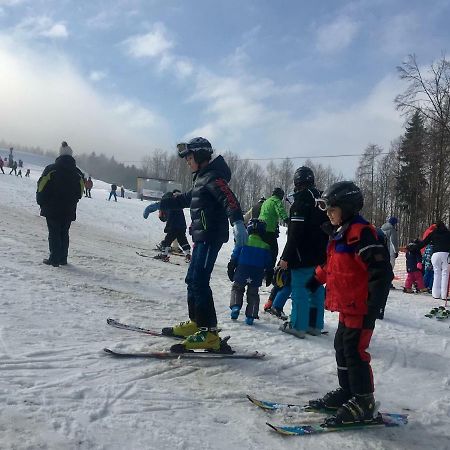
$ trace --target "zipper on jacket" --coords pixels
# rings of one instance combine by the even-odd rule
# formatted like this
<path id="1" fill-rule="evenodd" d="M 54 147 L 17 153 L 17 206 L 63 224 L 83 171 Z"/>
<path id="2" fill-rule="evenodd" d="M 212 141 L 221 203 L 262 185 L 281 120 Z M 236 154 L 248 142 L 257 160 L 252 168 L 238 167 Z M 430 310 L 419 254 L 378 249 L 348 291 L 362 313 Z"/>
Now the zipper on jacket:
<path id="1" fill-rule="evenodd" d="M 203 210 L 201 210 L 201 219 L 202 225 L 204 230 L 207 230 L 207 227 L 206 218 Z"/>

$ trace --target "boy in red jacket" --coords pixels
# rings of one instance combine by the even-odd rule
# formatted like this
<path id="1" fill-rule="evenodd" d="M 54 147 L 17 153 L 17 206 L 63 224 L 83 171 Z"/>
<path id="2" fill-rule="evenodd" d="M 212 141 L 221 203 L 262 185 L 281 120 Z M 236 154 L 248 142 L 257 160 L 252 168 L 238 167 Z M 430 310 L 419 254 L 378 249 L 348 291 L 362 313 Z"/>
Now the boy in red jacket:
<path id="1" fill-rule="evenodd" d="M 330 420 L 337 424 L 371 421 L 375 412 L 374 388 L 372 370 L 370 364 L 371 357 L 367 351 L 378 314 L 388 295 L 393 274 L 386 249 L 383 243 L 379 241 L 375 227 L 358 214 L 363 206 L 363 196 L 360 189 L 352 182 L 343 181 L 334 184 L 325 190 L 318 202 L 319 207 L 326 210 L 331 223 L 326 230 L 330 237 L 327 252 L 327 261 L 323 267 L 318 266 L 314 275 L 306 284 L 311 289 L 316 289 L 320 285 L 326 283 L 326 309 L 339 312 L 339 324 L 335 336 L 334 345 L 336 356 L 339 388 L 326 394 L 323 398 L 310 401 L 311 406 L 335 410 L 337 415 Z"/>

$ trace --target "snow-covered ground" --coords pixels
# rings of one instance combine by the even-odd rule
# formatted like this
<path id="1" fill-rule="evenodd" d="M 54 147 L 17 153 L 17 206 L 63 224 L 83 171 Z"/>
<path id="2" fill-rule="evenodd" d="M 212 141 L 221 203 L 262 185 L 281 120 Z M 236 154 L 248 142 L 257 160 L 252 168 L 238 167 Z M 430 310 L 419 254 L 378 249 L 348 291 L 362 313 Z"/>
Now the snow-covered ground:
<path id="1" fill-rule="evenodd" d="M 158 328 L 186 319 L 185 264 L 178 266 L 136 256 L 136 250 L 150 251 L 163 235 L 163 225 L 153 213 L 146 222 L 141 215 L 146 204 L 132 198 L 107 203 L 108 184 L 94 181 L 93 198 L 80 200 L 77 220 L 71 227 L 70 265 L 57 269 L 40 263 L 48 255 L 46 226 L 35 202 L 35 186 L 42 167 L 31 166 L 31 180 L 0 174 L 0 259 L 1 263 L 0 336 L 0 449 L 272 449 L 450 449 L 450 368 L 449 323 L 425 318 L 424 314 L 438 303 L 429 296 L 404 294 L 399 290 L 391 292 L 384 321 L 378 323 L 371 345 L 377 397 L 383 410 L 410 413 L 410 424 L 399 429 L 377 429 L 317 436 L 284 438 L 272 432 L 264 422 L 305 421 L 312 416 L 276 413 L 269 416 L 246 401 L 245 394 L 251 393 L 261 398 L 302 402 L 320 395 L 336 385 L 333 337 L 337 319 L 335 314 L 326 313 L 326 327 L 331 335 L 299 340 L 278 330 L 278 320 L 263 314 L 254 327 L 246 326 L 242 320 L 230 322 L 228 308 L 230 285 L 226 275 L 226 265 L 232 247 L 229 242 L 221 251 L 212 279 L 217 312 L 224 335 L 231 334 L 231 345 L 240 350 L 259 350 L 268 353 L 263 361 L 228 360 L 218 361 L 115 359 L 102 352 L 104 346 L 138 350 L 165 350 L 173 343 L 169 339 L 152 337 L 107 327 L 105 318 L 112 317 L 145 327 Z M 268 295 L 263 288 L 262 304 Z"/>

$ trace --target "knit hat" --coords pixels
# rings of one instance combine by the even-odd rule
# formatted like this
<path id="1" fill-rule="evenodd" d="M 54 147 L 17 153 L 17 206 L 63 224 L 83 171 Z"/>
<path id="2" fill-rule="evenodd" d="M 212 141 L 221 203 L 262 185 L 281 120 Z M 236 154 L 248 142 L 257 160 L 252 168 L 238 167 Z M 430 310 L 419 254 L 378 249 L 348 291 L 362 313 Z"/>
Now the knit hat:
<path id="1" fill-rule="evenodd" d="M 61 157 L 63 155 L 68 155 L 72 156 L 72 152 L 73 154 L 71 147 L 69 146 L 68 145 L 66 141 L 63 141 L 61 145 L 59 153 Z"/>
<path id="2" fill-rule="evenodd" d="M 390 217 L 388 221 L 391 225 L 396 225 L 398 223 L 398 219 L 395 217 Z"/>

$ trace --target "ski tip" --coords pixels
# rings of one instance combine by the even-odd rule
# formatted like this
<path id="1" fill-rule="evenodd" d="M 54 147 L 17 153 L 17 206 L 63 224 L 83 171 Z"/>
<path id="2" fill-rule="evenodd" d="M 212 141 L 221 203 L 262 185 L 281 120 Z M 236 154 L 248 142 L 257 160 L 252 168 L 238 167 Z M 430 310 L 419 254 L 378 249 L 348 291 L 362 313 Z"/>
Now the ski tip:
<path id="1" fill-rule="evenodd" d="M 296 434 L 286 430 L 285 429 L 272 424 L 268 422 L 266 422 L 267 427 L 268 426 L 274 431 L 285 436 L 291 436 Z"/>

